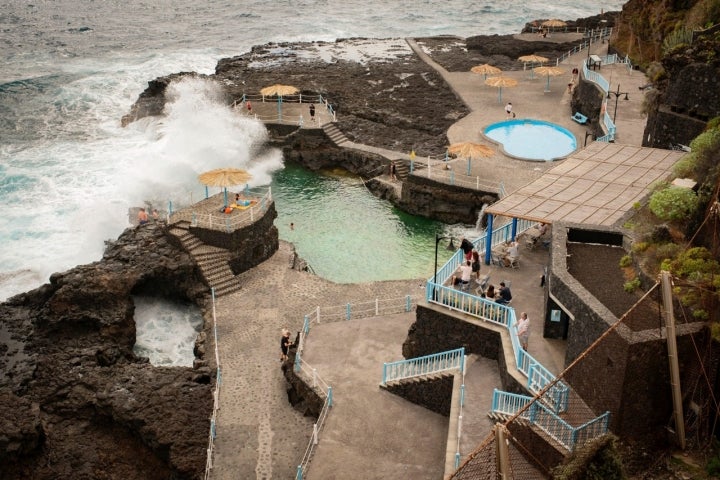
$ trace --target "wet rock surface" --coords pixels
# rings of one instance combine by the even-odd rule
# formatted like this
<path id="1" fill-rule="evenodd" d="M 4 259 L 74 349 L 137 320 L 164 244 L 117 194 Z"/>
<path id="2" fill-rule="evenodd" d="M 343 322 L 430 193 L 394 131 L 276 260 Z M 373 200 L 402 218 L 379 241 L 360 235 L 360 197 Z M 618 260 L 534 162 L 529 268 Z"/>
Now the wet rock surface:
<path id="1" fill-rule="evenodd" d="M 179 302 L 203 304 L 207 291 L 190 256 L 168 244 L 162 224 L 149 224 L 142 227 L 128 229 L 114 242 L 110 243 L 101 261 L 53 275 L 49 284 L 12 298 L 0 306 L 0 422 L 0 478 L 68 479 L 89 478 L 146 479 L 151 471 L 154 478 L 201 478 L 204 471 L 209 425 L 208 416 L 197 412 L 211 412 L 213 374 L 208 368 L 155 367 L 132 353 L 135 336 L 133 294 L 156 296 Z"/>

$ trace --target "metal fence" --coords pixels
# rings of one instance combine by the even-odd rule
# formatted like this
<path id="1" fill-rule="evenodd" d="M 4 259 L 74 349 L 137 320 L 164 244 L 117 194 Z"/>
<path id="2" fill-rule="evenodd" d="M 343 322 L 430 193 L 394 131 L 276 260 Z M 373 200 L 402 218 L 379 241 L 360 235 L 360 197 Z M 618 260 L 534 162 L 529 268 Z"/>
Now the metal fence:
<path id="1" fill-rule="evenodd" d="M 190 226 L 230 232 L 253 223 L 265 214 L 272 202 L 272 192 L 271 187 L 245 188 L 242 193 L 251 203 L 245 208 L 233 209 L 232 214 L 218 213 L 211 213 L 217 209 L 210 205 L 210 199 L 207 189 L 205 200 L 193 204 L 190 198 L 190 203 L 182 203 L 190 206 L 177 210 L 173 209 L 177 207 L 177 203 L 169 202 L 169 218 L 168 223 L 172 224 L 184 221 L 190 223 Z"/>
<path id="2" fill-rule="evenodd" d="M 325 401 L 317 421 L 314 425 L 310 440 L 296 471 L 296 480 L 302 480 L 307 471 L 313 452 L 319 441 L 319 434 L 323 426 L 333 402 L 333 389 L 320 377 L 315 369 L 301 358 L 305 350 L 305 340 L 310 331 L 311 323 L 332 322 L 409 312 L 415 309 L 417 305 L 417 298 L 413 296 L 408 296 L 385 299 L 376 298 L 372 301 L 361 302 L 327 307 L 318 307 L 312 312 L 304 316 L 303 328 L 300 333 L 295 359 L 294 370 Z"/>
<path id="3" fill-rule="evenodd" d="M 291 112 L 283 111 L 283 104 L 319 104 L 332 119 L 332 121 L 336 121 L 336 113 L 333 106 L 327 98 L 320 94 L 298 94 L 278 96 L 266 96 L 259 94 L 243 94 L 241 98 L 233 102 L 232 107 L 238 109 L 242 109 L 250 116 L 258 120 L 269 123 L 276 123 L 298 125 L 302 126 L 306 120 L 304 116 Z M 250 105 L 257 104 L 273 104 L 277 106 L 277 113 L 269 114 L 260 114 L 256 111 L 246 109 L 249 101 Z M 316 113 L 320 115 L 320 110 Z"/>
<path id="4" fill-rule="evenodd" d="M 213 459 L 214 441 L 216 437 L 216 433 L 217 413 L 219 409 L 219 392 L 222 381 L 222 376 L 218 345 L 217 322 L 216 311 L 215 290 L 211 288 L 212 300 L 213 334 L 214 344 L 214 350 L 216 366 L 216 381 L 215 388 L 213 392 L 213 408 L 210 420 L 210 429 L 208 439 L 206 466 L 204 477 L 205 480 L 210 479 L 210 473 L 213 467 Z"/>

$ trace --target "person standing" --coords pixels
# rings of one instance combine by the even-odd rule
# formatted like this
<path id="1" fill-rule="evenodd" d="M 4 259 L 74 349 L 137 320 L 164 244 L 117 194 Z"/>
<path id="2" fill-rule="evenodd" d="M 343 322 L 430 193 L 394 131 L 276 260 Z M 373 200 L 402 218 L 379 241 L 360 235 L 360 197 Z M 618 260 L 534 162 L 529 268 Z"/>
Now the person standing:
<path id="1" fill-rule="evenodd" d="M 523 350 L 527 351 L 530 331 L 530 322 L 525 311 L 520 314 L 520 320 L 516 324 L 517 333 L 521 346 Z"/>
<path id="2" fill-rule="evenodd" d="M 395 182 L 397 180 L 396 173 L 396 167 L 394 163 L 391 163 L 390 166 L 390 173 L 391 181 Z"/>
<path id="3" fill-rule="evenodd" d="M 290 339 L 290 331 L 286 329 L 282 329 L 282 336 L 280 342 L 281 353 L 280 357 L 280 361 L 283 362 L 287 360 L 288 358 L 289 347 L 293 344 Z"/>
<path id="4" fill-rule="evenodd" d="M 473 251 L 472 249 L 472 271 L 475 275 L 475 279 L 476 283 L 480 283 L 479 277 L 480 271 L 480 262 L 479 255 L 478 251 L 474 249 Z"/>
<path id="5" fill-rule="evenodd" d="M 246 101 L 246 106 L 248 113 L 248 114 L 252 114 L 252 105 L 250 101 Z"/>
<path id="6" fill-rule="evenodd" d="M 472 261 L 472 252 L 474 248 L 472 243 L 470 241 L 463 237 L 461 240 L 460 248 L 463 250 L 465 260 L 468 261 Z"/>
<path id="7" fill-rule="evenodd" d="M 513 115 L 512 112 L 513 107 L 511 102 L 508 102 L 505 107 L 505 111 L 508 119 L 512 118 Z"/>
<path id="8" fill-rule="evenodd" d="M 143 225 L 148 223 L 149 219 L 147 212 L 144 208 L 140 208 L 138 212 L 138 221 L 139 225 Z"/>
<path id="9" fill-rule="evenodd" d="M 311 121 L 315 122 L 315 108 L 314 104 L 310 104 L 309 108 L 309 112 Z"/>

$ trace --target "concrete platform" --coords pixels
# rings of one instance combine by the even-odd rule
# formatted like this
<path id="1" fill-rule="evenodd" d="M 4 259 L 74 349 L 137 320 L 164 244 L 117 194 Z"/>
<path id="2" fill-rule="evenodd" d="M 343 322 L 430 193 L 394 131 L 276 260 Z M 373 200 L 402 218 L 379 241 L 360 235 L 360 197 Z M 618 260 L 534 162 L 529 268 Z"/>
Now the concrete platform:
<path id="1" fill-rule="evenodd" d="M 218 300 L 217 312 L 223 380 L 220 399 L 213 479 L 294 478 L 312 430 L 312 422 L 289 406 L 278 359 L 280 329 L 286 327 L 299 332 L 304 316 L 317 306 L 333 306 L 381 297 L 388 298 L 411 294 L 424 298 L 423 279 L 342 286 L 287 267 L 291 248 L 283 243 L 280 250 L 267 262 L 239 276 L 244 290 Z M 412 313 L 313 326 L 304 357 L 335 390 L 335 404 L 330 413 L 305 479 L 384 478 L 441 479 L 443 474 L 449 420 L 379 389 L 382 363 L 401 359 L 401 345 L 413 320 Z M 517 87 L 505 90 L 500 101 L 497 90 L 483 85 L 482 76 L 468 72 L 440 72 L 457 94 L 473 111 L 448 130 L 449 143 L 482 140 L 481 127 L 505 119 L 504 102 L 511 101 L 518 118 L 534 118 L 555 122 L 571 130 L 582 143 L 586 129 L 571 120 L 567 85 L 571 69 L 582 61 L 587 51 L 566 61 L 567 75 L 550 79 L 550 92 L 545 92 L 545 78 L 530 79 L 527 71 L 506 73 L 519 81 Z M 564 341 L 542 339 L 543 290 L 539 281 L 548 259 L 548 250 L 540 246 L 529 252 L 523 244 L 519 269 L 483 268 L 483 273 L 491 273 L 491 283 L 510 280 L 515 311 L 526 311 L 531 319 L 530 353 L 555 375 L 562 371 L 564 360 Z M 488 434 L 491 425 L 483 415 L 489 410 L 492 389 L 499 386 L 499 377 L 492 361 L 479 359 L 465 378 L 471 395 L 462 442 L 462 456 L 472 452 L 474 445 Z M 620 67 L 603 67 L 601 73 L 609 78 L 613 91 L 619 83 L 630 99 L 619 98 L 617 108 L 617 142 L 640 145 L 645 121 L 641 112 L 643 93 L 636 88 L 647 83 L 643 74 Z M 489 159 L 472 162 L 471 176 L 483 174 L 498 183 L 502 181 L 509 192 L 534 180 L 554 163 L 516 160 L 498 153 Z M 464 172 L 466 160 L 455 160 L 455 172 Z M 615 112 L 614 97 L 608 102 L 608 111 Z M 428 55 L 420 54 L 429 64 L 436 65 Z M 327 121 L 321 115 L 318 124 Z"/>

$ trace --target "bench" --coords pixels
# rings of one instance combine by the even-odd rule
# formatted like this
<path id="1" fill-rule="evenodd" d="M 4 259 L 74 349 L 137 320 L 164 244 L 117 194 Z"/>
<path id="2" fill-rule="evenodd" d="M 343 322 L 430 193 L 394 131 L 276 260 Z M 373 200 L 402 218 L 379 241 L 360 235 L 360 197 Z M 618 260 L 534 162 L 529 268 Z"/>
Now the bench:
<path id="1" fill-rule="evenodd" d="M 576 112 L 575 114 L 571 116 L 571 119 L 580 124 L 584 124 L 587 123 L 588 118 L 579 112 Z"/>

